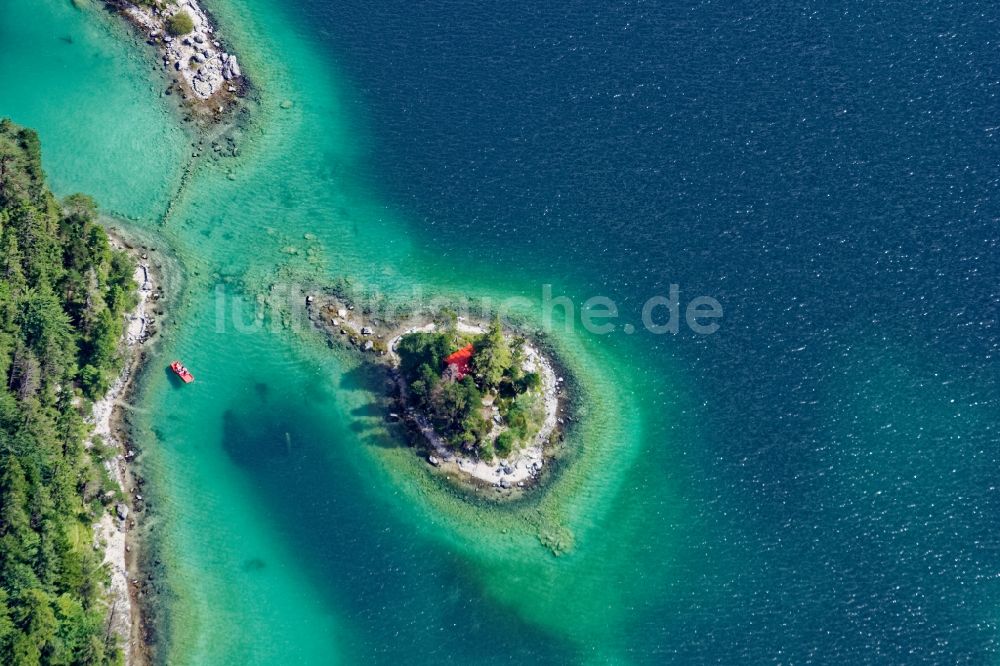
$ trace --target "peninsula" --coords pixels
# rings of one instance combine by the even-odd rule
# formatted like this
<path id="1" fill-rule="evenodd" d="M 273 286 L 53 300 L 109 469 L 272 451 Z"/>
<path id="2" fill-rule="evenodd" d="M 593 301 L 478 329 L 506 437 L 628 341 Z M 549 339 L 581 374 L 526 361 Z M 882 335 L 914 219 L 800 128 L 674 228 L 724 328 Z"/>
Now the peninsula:
<path id="1" fill-rule="evenodd" d="M 117 11 L 141 32 L 149 44 L 157 48 L 163 68 L 172 78 L 172 85 L 166 89 L 166 94 L 177 93 L 202 119 L 219 120 L 234 106 L 238 97 L 245 94 L 248 86 L 235 55 L 225 48 L 209 14 L 194 0 L 137 0 L 133 3 L 126 0 L 106 0 L 106 4 Z"/>
<path id="2" fill-rule="evenodd" d="M 145 639 L 136 602 L 144 587 L 135 576 L 135 551 L 128 533 L 135 525 L 135 500 L 142 501 L 126 463 L 135 455 L 120 435 L 121 408 L 141 362 L 141 345 L 152 336 L 161 293 L 153 284 L 153 262 L 111 238 L 98 223 L 96 205 L 89 197 L 75 194 L 59 202 L 48 189 L 41 166 L 40 142 L 35 132 L 0 119 L 0 378 L 0 631 L 0 663 L 119 663 L 123 643 L 129 648 L 124 657 L 137 656 Z"/>

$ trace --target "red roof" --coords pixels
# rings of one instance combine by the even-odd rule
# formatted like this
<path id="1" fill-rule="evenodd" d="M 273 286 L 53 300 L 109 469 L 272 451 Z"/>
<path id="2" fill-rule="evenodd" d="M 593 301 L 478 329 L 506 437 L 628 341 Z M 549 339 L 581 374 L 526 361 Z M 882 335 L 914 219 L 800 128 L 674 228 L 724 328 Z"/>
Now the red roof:
<path id="1" fill-rule="evenodd" d="M 457 378 L 461 379 L 469 373 L 469 365 L 474 352 L 474 348 L 472 344 L 468 345 L 454 352 L 445 358 L 444 362 L 446 366 L 456 366 Z"/>

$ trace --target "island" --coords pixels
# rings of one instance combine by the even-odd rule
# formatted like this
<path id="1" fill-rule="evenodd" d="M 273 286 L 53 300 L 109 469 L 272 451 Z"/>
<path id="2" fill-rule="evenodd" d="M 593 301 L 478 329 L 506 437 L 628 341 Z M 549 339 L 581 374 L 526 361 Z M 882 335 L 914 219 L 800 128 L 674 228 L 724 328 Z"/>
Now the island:
<path id="1" fill-rule="evenodd" d="M 554 355 L 526 333 L 502 322 L 497 315 L 477 322 L 445 308 L 432 313 L 389 318 L 355 308 L 342 294 L 311 290 L 305 298 L 309 319 L 326 334 L 331 345 L 340 345 L 363 357 L 365 362 L 386 372 L 386 419 L 402 425 L 408 442 L 439 476 L 460 487 L 504 499 L 519 497 L 538 485 L 564 442 L 566 424 L 572 420 L 565 371 L 557 372 Z"/>

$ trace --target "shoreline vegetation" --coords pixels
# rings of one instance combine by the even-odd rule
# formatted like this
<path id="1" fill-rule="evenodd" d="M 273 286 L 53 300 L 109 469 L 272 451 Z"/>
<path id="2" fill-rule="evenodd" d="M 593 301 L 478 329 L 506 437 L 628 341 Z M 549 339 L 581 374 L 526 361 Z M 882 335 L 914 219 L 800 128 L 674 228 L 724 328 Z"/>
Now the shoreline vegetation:
<path id="1" fill-rule="evenodd" d="M 149 507 L 142 490 L 145 480 L 134 466 L 140 448 L 135 444 L 129 415 L 138 379 L 150 355 L 149 342 L 157 333 L 157 319 L 163 315 L 165 256 L 142 237 L 116 228 L 114 219 L 96 220 L 96 206 L 91 217 L 104 228 L 108 244 L 117 256 L 128 257 L 136 268 L 131 276 L 136 307 L 119 315 L 124 326 L 115 354 L 117 365 L 105 380 L 106 389 L 88 412 L 86 400 L 79 409 L 91 434 L 85 438 L 84 447 L 98 469 L 93 473 L 102 478 L 104 509 L 87 528 L 94 554 L 99 555 L 95 576 L 106 586 L 107 607 L 100 632 L 108 657 L 88 657 L 87 663 L 123 663 L 134 666 L 153 663 L 157 637 L 154 598 L 159 586 L 153 572 L 157 564 L 148 546 L 143 518 Z M 158 223 L 162 226 L 170 219 L 175 204 L 201 157 L 217 161 L 239 155 L 240 128 L 247 120 L 249 109 L 245 101 L 252 92 L 252 84 L 242 71 L 235 55 L 229 52 L 216 30 L 214 18 L 195 0 L 103 0 L 103 5 L 126 21 L 156 51 L 167 85 L 160 98 L 177 97 L 183 122 L 193 123 L 192 153 L 182 172 L 177 194 L 171 197 Z M 0 663 L 4 663 L 2 641 L 0 637 Z"/>
<path id="2" fill-rule="evenodd" d="M 160 319 L 166 314 L 162 306 L 166 300 L 164 276 L 166 269 L 163 259 L 157 259 L 157 248 L 139 243 L 117 228 L 106 223 L 105 231 L 113 248 L 130 256 L 135 264 L 133 279 L 137 288 L 136 306 L 125 315 L 126 327 L 120 342 L 123 368 L 114 383 L 100 399 L 94 402 L 90 417 L 94 434 L 104 446 L 107 453 L 103 460 L 106 472 L 119 488 L 113 512 L 105 512 L 94 526 L 94 549 L 103 552 L 103 562 L 110 576 L 110 607 L 107 625 L 109 632 L 117 635 L 123 647 L 125 665 L 144 666 L 153 662 L 152 650 L 156 639 L 150 599 L 155 593 L 153 578 L 144 572 L 144 558 L 150 555 L 144 551 L 141 522 L 147 508 L 142 489 L 145 481 L 134 466 L 139 449 L 134 442 L 128 417 L 137 387 L 137 381 L 149 358 L 151 345 L 158 334 Z"/>
<path id="3" fill-rule="evenodd" d="M 72 195 L 58 202 L 45 183 L 38 134 L 0 119 L 0 325 L 0 560 L 0 663 L 138 663 L 147 634 L 135 601 L 143 594 L 136 577 L 135 550 L 126 531 L 134 526 L 140 480 L 131 475 L 125 463 L 135 455 L 121 434 L 122 407 L 134 385 L 132 381 L 142 363 L 141 345 L 153 335 L 161 293 L 155 288 L 154 263 L 107 234 L 98 221 L 96 204 L 85 195 Z M 120 637 L 130 651 L 123 655 Z"/>
<path id="4" fill-rule="evenodd" d="M 222 37 L 218 34 L 212 16 L 195 0 L 104 0 L 106 6 L 115 11 L 133 26 L 144 37 L 147 44 L 156 48 L 162 68 L 170 82 L 162 94 L 168 96 L 176 94 L 190 114 L 189 118 L 212 124 L 221 122 L 241 107 L 240 100 L 250 92 L 250 82 L 243 74 L 236 56 L 227 49 Z"/>
<path id="5" fill-rule="evenodd" d="M 348 298 L 332 290 L 311 290 L 304 296 L 309 319 L 326 335 L 329 345 L 344 347 L 385 373 L 387 399 L 385 419 L 402 427 L 409 444 L 427 464 L 429 470 L 452 485 L 478 495 L 504 501 L 519 498 L 542 483 L 564 443 L 566 425 L 571 419 L 567 382 L 550 351 L 517 327 L 502 324 L 499 319 L 466 319 L 445 308 L 430 314 L 388 318 L 357 309 Z"/>

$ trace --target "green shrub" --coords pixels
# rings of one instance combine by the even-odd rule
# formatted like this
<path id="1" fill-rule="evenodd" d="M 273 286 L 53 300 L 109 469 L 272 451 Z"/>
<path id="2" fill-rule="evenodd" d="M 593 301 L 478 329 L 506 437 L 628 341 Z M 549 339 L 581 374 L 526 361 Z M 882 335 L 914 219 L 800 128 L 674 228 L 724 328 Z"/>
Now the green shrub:
<path id="1" fill-rule="evenodd" d="M 499 434 L 495 442 L 495 449 L 497 454 L 502 457 L 508 457 L 514 450 L 516 443 L 516 436 L 509 430 L 505 430 Z"/>
<path id="2" fill-rule="evenodd" d="M 186 11 L 180 11 L 169 18 L 167 22 L 167 31 L 173 36 L 178 36 L 185 35 L 193 31 L 194 25 L 192 18 Z"/>
<path id="3" fill-rule="evenodd" d="M 540 389 L 542 385 L 542 380 L 540 374 L 536 372 L 530 372 L 524 374 L 517 383 L 518 392 L 521 393 Z"/>
<path id="4" fill-rule="evenodd" d="M 491 461 L 497 456 L 492 442 L 486 441 L 481 443 L 478 452 L 480 459 L 487 461 Z"/>
<path id="5" fill-rule="evenodd" d="M 538 433 L 544 420 L 545 414 L 544 401 L 536 394 L 520 394 L 514 400 L 508 412 L 507 419 L 510 430 L 518 441 L 526 442 Z"/>

